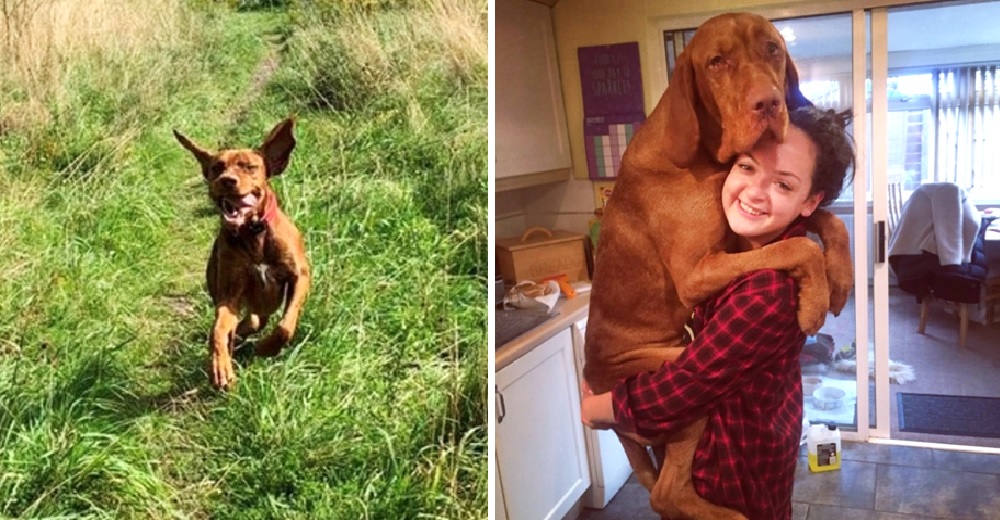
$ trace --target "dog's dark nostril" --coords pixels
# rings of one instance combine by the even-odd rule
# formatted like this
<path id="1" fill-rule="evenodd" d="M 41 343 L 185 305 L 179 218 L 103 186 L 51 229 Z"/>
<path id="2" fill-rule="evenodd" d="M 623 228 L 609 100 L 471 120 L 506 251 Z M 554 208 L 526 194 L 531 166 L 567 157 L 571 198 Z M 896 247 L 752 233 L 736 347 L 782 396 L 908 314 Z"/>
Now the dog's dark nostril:
<path id="1" fill-rule="evenodd" d="M 226 176 L 218 178 L 220 183 L 227 187 L 236 187 L 238 180 L 233 177 Z"/>
<path id="2" fill-rule="evenodd" d="M 759 97 L 752 106 L 753 111 L 760 113 L 763 115 L 774 115 L 779 110 L 781 103 L 780 99 L 776 96 L 772 95 L 764 95 L 766 96 Z"/>

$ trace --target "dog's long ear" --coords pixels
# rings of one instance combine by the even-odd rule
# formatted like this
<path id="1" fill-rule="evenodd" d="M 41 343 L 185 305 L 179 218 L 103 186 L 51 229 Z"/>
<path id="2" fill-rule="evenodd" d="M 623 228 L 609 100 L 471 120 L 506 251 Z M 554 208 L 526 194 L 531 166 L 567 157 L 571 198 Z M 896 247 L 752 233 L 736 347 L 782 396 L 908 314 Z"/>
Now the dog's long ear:
<path id="1" fill-rule="evenodd" d="M 208 167 L 214 155 L 200 147 L 175 129 L 172 133 L 182 146 L 193 154 L 203 168 L 203 172 L 208 172 Z"/>
<path id="2" fill-rule="evenodd" d="M 291 154 L 295 147 L 296 143 L 293 133 L 294 125 L 294 120 L 291 118 L 287 118 L 276 125 L 267 137 L 261 147 L 260 150 L 266 161 L 268 177 L 280 175 L 286 168 L 289 162 Z"/>
<path id="3" fill-rule="evenodd" d="M 786 55 L 786 68 L 785 99 L 788 110 L 793 110 L 805 106 L 811 106 L 814 104 L 806 98 L 802 93 L 799 86 L 799 78 L 797 69 L 792 60 L 790 55 Z"/>
<path id="4" fill-rule="evenodd" d="M 686 167 L 692 163 L 698 151 L 700 136 L 699 124 L 696 110 L 697 96 L 694 67 L 688 54 L 682 52 L 675 65 L 673 76 L 664 96 L 666 102 L 665 111 L 666 119 L 662 124 L 673 131 L 666 133 L 670 138 L 661 144 L 667 156 L 677 166 Z"/>

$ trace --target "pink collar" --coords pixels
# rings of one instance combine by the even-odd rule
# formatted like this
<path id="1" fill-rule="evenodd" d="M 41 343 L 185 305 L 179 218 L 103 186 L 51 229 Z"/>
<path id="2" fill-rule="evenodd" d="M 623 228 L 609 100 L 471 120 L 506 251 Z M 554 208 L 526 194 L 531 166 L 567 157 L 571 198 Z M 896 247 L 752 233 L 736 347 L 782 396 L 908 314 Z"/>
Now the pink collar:
<path id="1" fill-rule="evenodd" d="M 263 222 L 270 225 L 274 220 L 276 216 L 278 208 L 276 196 L 273 191 L 269 190 L 266 193 L 266 201 L 267 200 L 262 217 Z"/>

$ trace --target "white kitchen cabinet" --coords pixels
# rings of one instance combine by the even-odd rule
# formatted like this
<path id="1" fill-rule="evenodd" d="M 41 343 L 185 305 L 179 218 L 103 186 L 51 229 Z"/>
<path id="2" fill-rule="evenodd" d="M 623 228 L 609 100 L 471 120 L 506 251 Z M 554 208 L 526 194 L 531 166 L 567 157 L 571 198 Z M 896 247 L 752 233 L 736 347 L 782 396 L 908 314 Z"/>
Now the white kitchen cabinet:
<path id="1" fill-rule="evenodd" d="M 590 480 L 579 410 L 580 403 L 571 332 L 568 327 L 499 371 L 496 376 L 497 392 L 496 458 L 505 510 L 508 520 L 524 520 L 561 519 L 570 511 L 590 484 Z"/>
<path id="2" fill-rule="evenodd" d="M 497 0 L 495 8 L 495 69 L 496 189 L 501 191 L 558 180 L 569 180 L 572 163 L 550 8 L 545 5 L 526 0 Z"/>
<path id="3" fill-rule="evenodd" d="M 504 496 L 501 478 L 495 457 L 494 459 L 494 464 L 495 468 L 494 475 L 494 486 L 495 494 L 494 498 L 495 512 L 494 518 L 498 520 L 507 520 L 508 517 L 504 501 Z"/>

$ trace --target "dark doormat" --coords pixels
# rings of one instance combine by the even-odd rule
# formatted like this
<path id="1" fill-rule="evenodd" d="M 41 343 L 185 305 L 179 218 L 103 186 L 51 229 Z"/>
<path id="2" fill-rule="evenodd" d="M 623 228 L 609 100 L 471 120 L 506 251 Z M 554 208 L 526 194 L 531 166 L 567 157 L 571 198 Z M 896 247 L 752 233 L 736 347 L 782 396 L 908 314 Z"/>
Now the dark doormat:
<path id="1" fill-rule="evenodd" d="M 899 392 L 898 397 L 899 423 L 900 431 L 907 432 L 963 436 L 1000 438 L 1000 398 L 968 396 L 938 395 Z"/>

